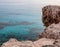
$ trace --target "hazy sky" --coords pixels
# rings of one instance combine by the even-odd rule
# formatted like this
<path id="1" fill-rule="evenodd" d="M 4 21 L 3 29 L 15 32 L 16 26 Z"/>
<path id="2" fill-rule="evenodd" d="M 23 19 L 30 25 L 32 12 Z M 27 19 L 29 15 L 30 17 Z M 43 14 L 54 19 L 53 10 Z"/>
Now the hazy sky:
<path id="1" fill-rule="evenodd" d="M 28 4 L 36 4 L 49 5 L 60 5 L 60 0 L 0 0 L 0 5 L 6 4 L 9 5 L 10 4 L 15 5 Z"/>

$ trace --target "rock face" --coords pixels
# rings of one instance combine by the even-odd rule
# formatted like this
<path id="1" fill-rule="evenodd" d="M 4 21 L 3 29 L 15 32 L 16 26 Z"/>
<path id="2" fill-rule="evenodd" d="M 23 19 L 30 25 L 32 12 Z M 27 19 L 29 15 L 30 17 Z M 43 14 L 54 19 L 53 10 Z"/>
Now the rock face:
<path id="1" fill-rule="evenodd" d="M 54 23 L 56 24 L 60 22 L 60 6 L 45 6 L 42 10 L 43 13 L 41 14 L 43 14 L 42 19 L 42 20 L 44 24 L 45 27 L 46 25 L 46 27 Z"/>
<path id="2" fill-rule="evenodd" d="M 10 40 L 4 43 L 3 44 L 1 47 L 34 47 L 33 43 L 31 42 L 33 41 L 26 41 L 22 42 L 18 41 L 15 39 L 10 39 Z"/>
<path id="3" fill-rule="evenodd" d="M 57 24 L 51 24 L 50 26 L 46 27 L 44 31 L 41 35 L 40 37 L 48 38 L 55 39 L 60 39 L 60 22 Z"/>
<path id="4" fill-rule="evenodd" d="M 11 39 L 8 41 L 4 43 L 3 44 L 1 47 L 41 47 L 47 45 L 53 45 L 53 44 L 55 40 L 53 39 L 49 39 L 44 38 L 40 39 L 34 42 L 30 41 L 25 41 L 21 42 L 16 40 L 17 39 Z"/>
<path id="5" fill-rule="evenodd" d="M 54 45 L 53 44 L 55 40 L 53 39 L 42 38 L 34 42 L 35 47 L 42 47 L 48 45 L 46 46 L 50 45 Z"/>

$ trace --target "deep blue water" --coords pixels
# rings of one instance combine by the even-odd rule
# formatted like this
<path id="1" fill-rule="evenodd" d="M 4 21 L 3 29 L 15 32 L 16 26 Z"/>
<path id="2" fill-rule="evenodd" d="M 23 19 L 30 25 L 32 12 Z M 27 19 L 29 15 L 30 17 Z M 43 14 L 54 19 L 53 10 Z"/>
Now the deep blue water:
<path id="1" fill-rule="evenodd" d="M 28 39 L 32 40 L 36 39 L 36 38 L 38 35 L 43 29 L 42 18 L 41 20 L 42 16 L 42 12 L 41 9 L 37 6 L 30 6 L 16 5 L 0 5 L 0 41 L 1 45 L 3 41 L 4 42 L 10 39 L 11 38 L 15 38 L 19 40 L 24 40 Z"/>

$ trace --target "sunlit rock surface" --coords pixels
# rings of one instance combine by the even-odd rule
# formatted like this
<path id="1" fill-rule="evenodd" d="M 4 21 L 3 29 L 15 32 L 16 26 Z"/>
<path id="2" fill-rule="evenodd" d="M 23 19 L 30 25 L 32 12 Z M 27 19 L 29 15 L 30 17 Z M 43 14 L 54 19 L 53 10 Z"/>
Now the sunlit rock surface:
<path id="1" fill-rule="evenodd" d="M 40 37 L 49 38 L 56 39 L 60 39 L 60 22 L 57 24 L 51 24 L 50 26 L 46 27 L 44 31 L 41 35 Z"/>
<path id="2" fill-rule="evenodd" d="M 15 39 L 11 38 L 10 40 L 4 43 L 3 43 L 1 47 L 60 47 L 60 40 L 58 38 L 57 40 L 53 39 L 42 38 L 38 40 L 33 42 L 31 41 L 25 40 L 27 41 L 21 41 L 21 42 Z"/>
<path id="3" fill-rule="evenodd" d="M 36 41 L 32 42 L 33 41 L 21 41 L 23 42 L 18 41 L 15 39 L 11 39 L 8 41 L 4 43 L 3 43 L 1 47 L 41 47 L 47 45 L 53 45 L 53 44 L 55 40 L 53 39 L 49 39 L 43 38 L 41 39 L 40 39 Z"/>
<path id="4" fill-rule="evenodd" d="M 42 13 L 43 17 L 42 15 L 42 20 L 44 24 L 45 27 L 46 25 L 46 27 L 54 23 L 56 23 L 56 24 L 60 22 L 60 6 L 54 6 L 48 5 L 50 6 L 46 6 L 42 8 Z"/>
<path id="5" fill-rule="evenodd" d="M 17 39 L 10 39 L 10 40 L 4 43 L 3 44 L 1 47 L 34 47 L 33 42 L 31 41 L 25 41 L 21 42 L 16 40 Z"/>
<path id="6" fill-rule="evenodd" d="M 34 42 L 35 47 L 42 47 L 46 45 L 53 45 L 53 44 L 55 40 L 54 39 L 50 39 L 42 38 Z"/>

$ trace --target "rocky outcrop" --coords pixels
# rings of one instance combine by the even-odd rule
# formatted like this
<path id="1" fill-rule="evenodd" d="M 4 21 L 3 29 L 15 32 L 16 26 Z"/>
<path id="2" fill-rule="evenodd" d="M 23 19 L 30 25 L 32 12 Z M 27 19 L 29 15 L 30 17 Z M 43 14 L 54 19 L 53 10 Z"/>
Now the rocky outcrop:
<path id="1" fill-rule="evenodd" d="M 21 42 L 16 40 L 17 39 L 11 39 L 8 41 L 4 43 L 3 44 L 1 47 L 41 47 L 47 45 L 53 45 L 53 44 L 55 40 L 53 39 L 49 39 L 43 38 L 41 39 L 40 39 L 36 41 L 32 42 L 33 41 L 25 41 Z"/>
<path id="2" fill-rule="evenodd" d="M 43 14 L 42 12 L 43 17 L 42 15 L 42 20 L 44 24 L 45 27 L 46 25 L 46 27 L 54 23 L 56 24 L 60 22 L 60 6 L 54 6 L 48 5 L 50 6 L 45 6 L 42 10 Z"/>
<path id="3" fill-rule="evenodd" d="M 3 43 L 1 47 L 60 47 L 60 40 L 58 38 L 57 40 L 53 39 L 42 38 L 38 40 L 33 42 L 31 41 L 21 41 L 23 42 L 18 41 L 15 39 L 11 38 L 10 40 L 4 43 Z"/>
<path id="4" fill-rule="evenodd" d="M 31 41 L 25 41 L 21 42 L 16 40 L 17 39 L 10 39 L 10 40 L 4 43 L 3 44 L 1 47 L 34 47 L 33 42 Z"/>
<path id="5" fill-rule="evenodd" d="M 54 45 L 53 44 L 55 40 L 53 39 L 42 38 L 34 42 L 35 47 L 42 47 L 48 45 L 46 46 L 50 45 Z"/>
<path id="6" fill-rule="evenodd" d="M 40 36 L 41 37 L 54 39 L 60 39 L 60 22 L 57 24 L 51 24 L 50 26 L 46 27 L 44 31 Z"/>

